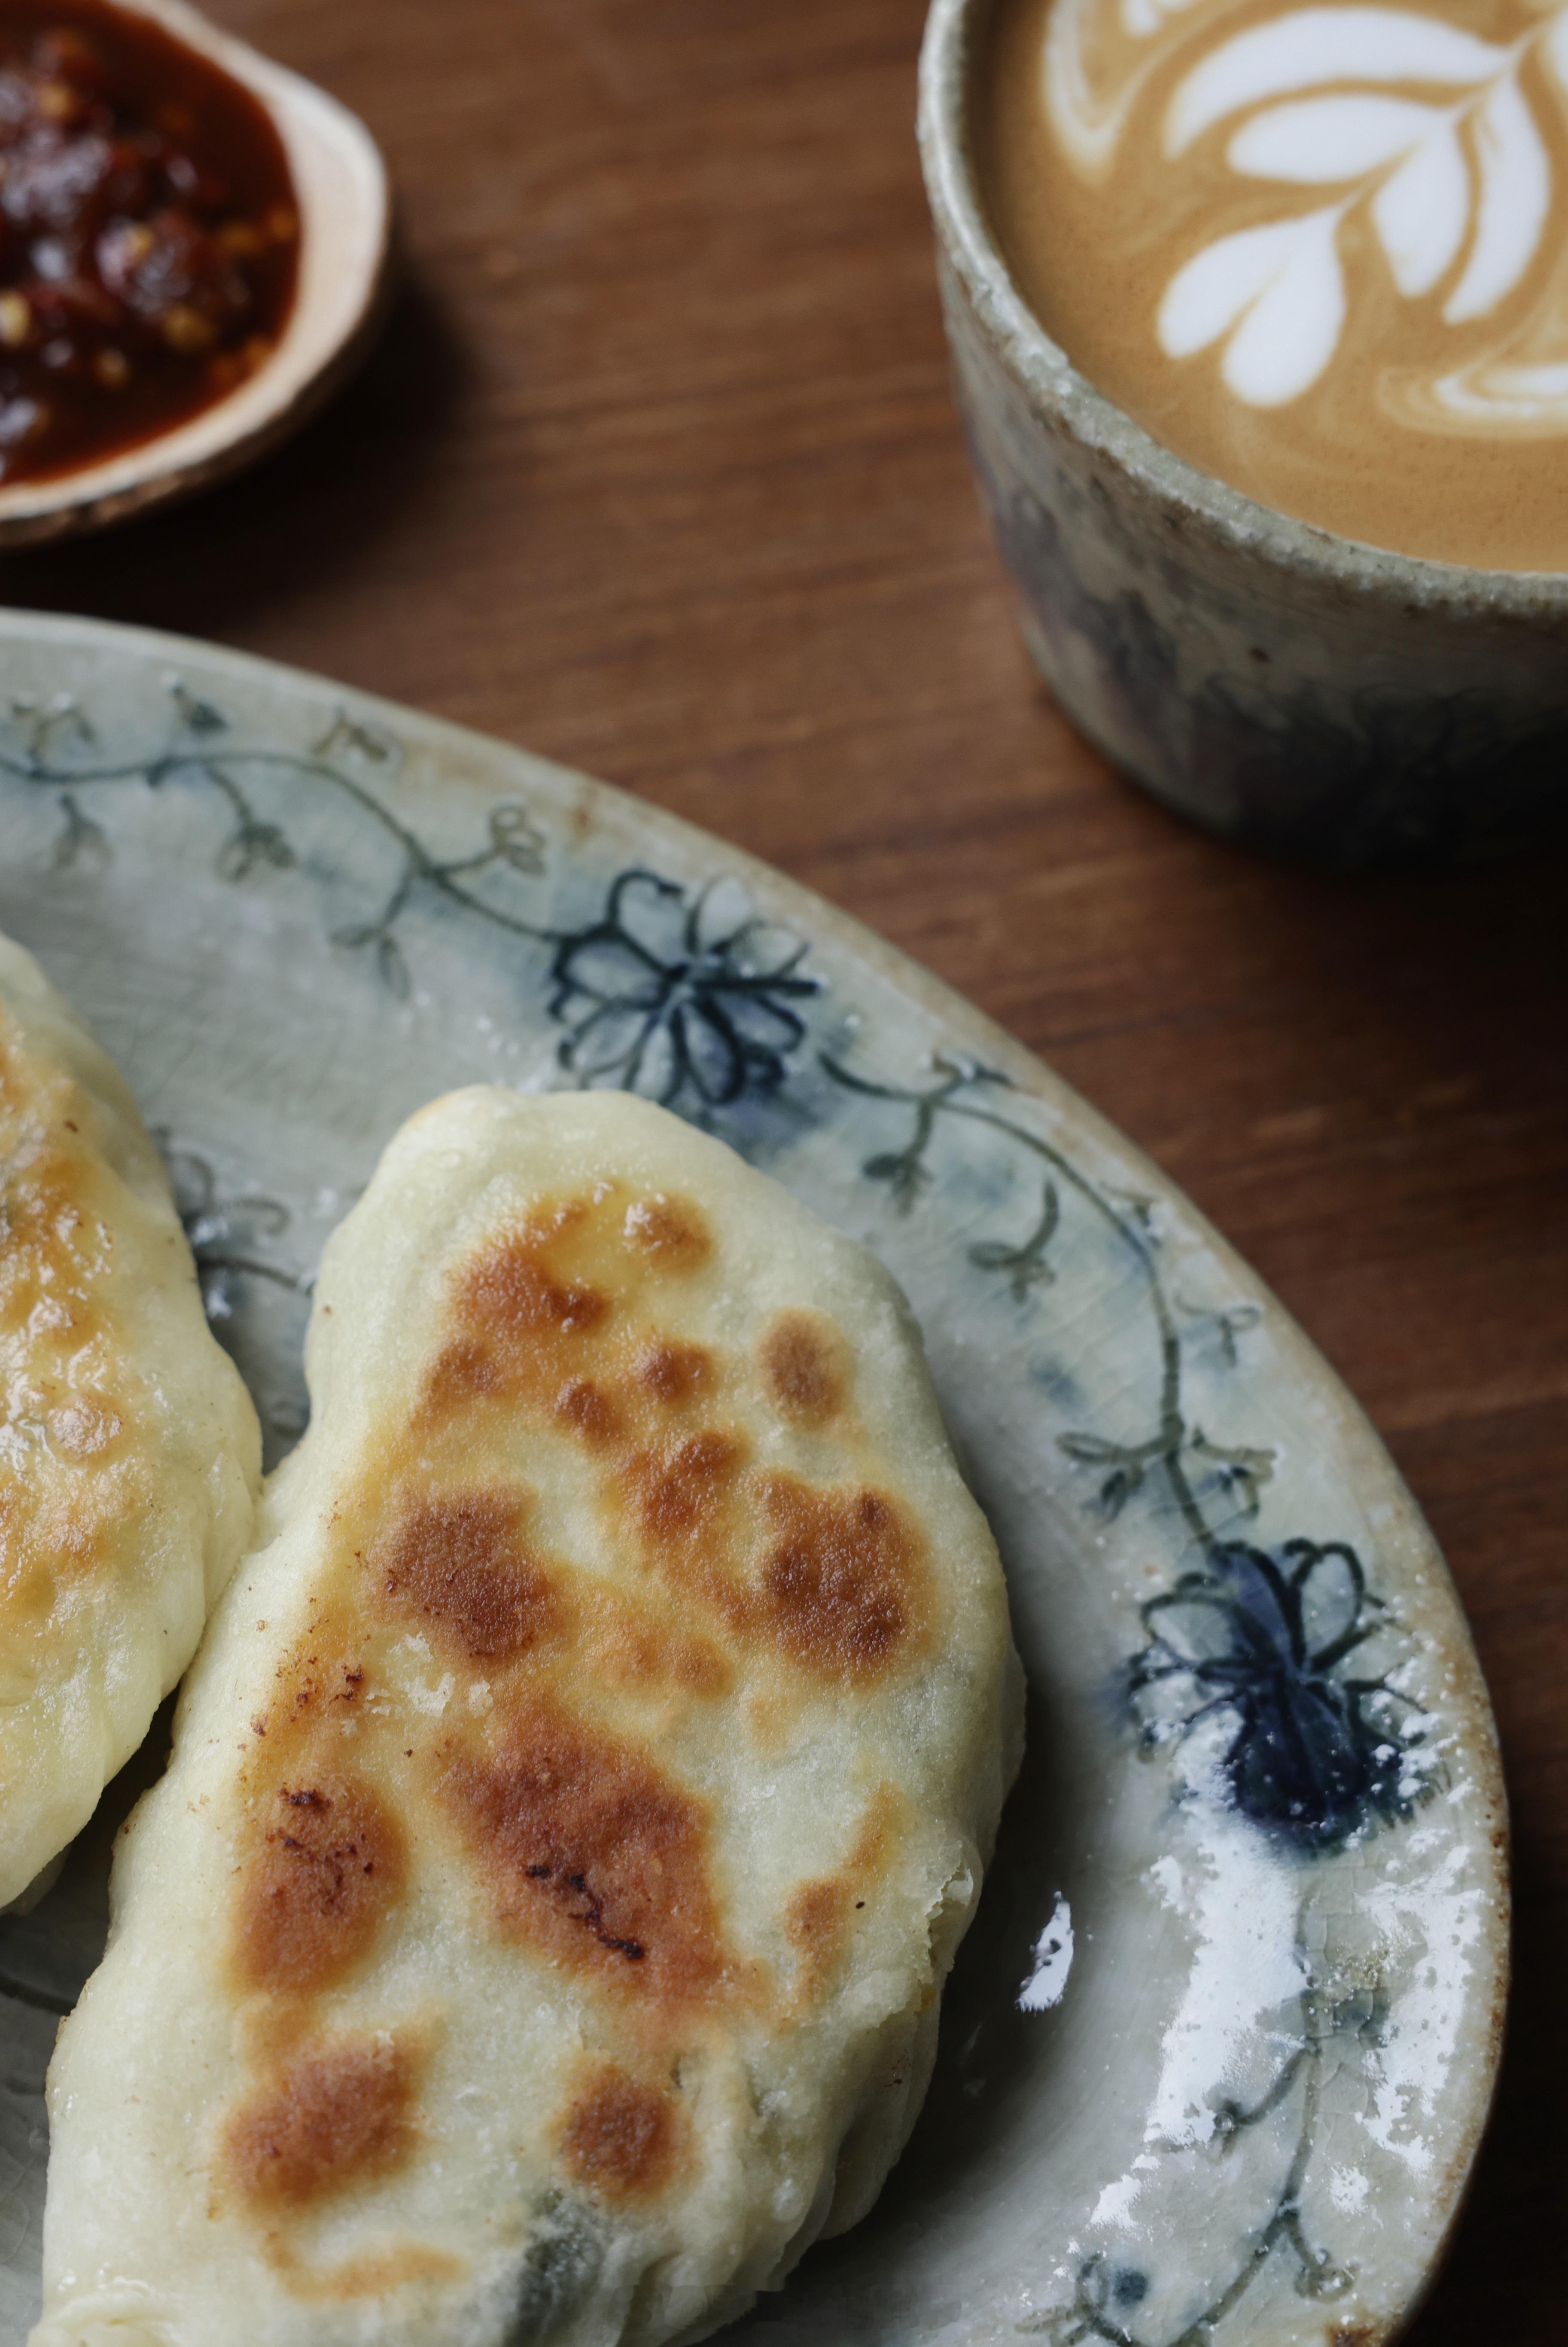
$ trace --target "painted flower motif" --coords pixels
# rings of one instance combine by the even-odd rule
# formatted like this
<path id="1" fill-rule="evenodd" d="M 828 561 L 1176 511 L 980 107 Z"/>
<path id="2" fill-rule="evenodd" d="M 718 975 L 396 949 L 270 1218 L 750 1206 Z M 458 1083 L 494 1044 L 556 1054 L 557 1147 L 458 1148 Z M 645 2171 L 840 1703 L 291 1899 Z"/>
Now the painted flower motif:
<path id="1" fill-rule="evenodd" d="M 559 1052 L 560 1063 L 584 1088 L 617 1086 L 671 1107 L 690 1103 L 708 1111 L 772 1094 L 784 1082 L 791 1056 L 806 1036 L 806 1022 L 793 1006 L 820 992 L 821 980 L 800 973 L 808 946 L 787 931 L 756 917 L 736 883 L 720 881 L 694 894 L 645 869 L 633 868 L 614 881 L 600 921 L 559 943 L 552 966 L 551 1015 L 569 1030 Z"/>
<path id="2" fill-rule="evenodd" d="M 1218 1761 L 1237 1809 L 1254 1822 L 1309 1849 L 1331 1849 L 1360 1829 L 1409 1816 L 1420 1788 L 1406 1702 L 1380 1676 L 1349 1676 L 1344 1665 L 1378 1631 L 1381 1603 L 1368 1589 L 1360 1563 L 1349 1546 L 1296 1540 L 1275 1555 L 1240 1543 L 1215 1547 L 1205 1571 L 1190 1574 L 1141 1609 L 1150 1643 L 1130 1665 L 1127 1681 L 1150 1747 L 1189 1734 L 1211 1718 L 1228 1731 Z"/>

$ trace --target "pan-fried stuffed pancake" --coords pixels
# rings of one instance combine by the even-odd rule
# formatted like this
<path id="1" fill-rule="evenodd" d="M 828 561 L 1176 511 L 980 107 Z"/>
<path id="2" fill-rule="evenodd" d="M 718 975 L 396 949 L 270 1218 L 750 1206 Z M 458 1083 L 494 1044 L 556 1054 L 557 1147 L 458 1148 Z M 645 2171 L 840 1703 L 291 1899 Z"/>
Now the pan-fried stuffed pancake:
<path id="1" fill-rule="evenodd" d="M 208 1610 L 249 1539 L 260 1465 L 260 1431 L 239 1377 L 206 1327 L 193 1265 L 161 1163 L 124 1083 L 26 953 L 0 938 L 0 1908 L 17 1898 L 91 1815 L 106 1781 L 143 1739 L 156 1706 L 189 1663 Z"/>
<path id="2" fill-rule="evenodd" d="M 952 1461 L 907 1307 L 878 1266 L 718 1143 L 635 1100 L 472 1091 L 435 1104 L 406 1126 L 325 1256 L 307 1348 L 313 1424 L 263 1503 L 262 1547 L 241 1565 L 185 1689 L 169 1775 L 133 1818 L 117 1862 L 112 1943 L 56 2055 L 42 2347 L 507 2347 L 539 2339 L 583 2347 L 703 2337 L 870 2204 L 919 2106 L 934 2051 L 938 2000 L 1018 1756 L 1019 1681 L 995 1546 Z"/>

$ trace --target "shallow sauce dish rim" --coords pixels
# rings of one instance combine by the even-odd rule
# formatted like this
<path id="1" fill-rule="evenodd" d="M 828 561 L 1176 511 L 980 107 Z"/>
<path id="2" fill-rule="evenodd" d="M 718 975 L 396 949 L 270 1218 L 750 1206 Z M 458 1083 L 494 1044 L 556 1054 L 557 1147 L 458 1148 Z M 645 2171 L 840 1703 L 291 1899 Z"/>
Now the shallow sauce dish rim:
<path id="1" fill-rule="evenodd" d="M 384 291 L 390 231 L 390 193 L 385 167 L 375 142 L 359 118 L 330 95 L 216 26 L 183 0 L 109 0 L 119 13 L 147 17 L 241 85 L 261 106 L 282 142 L 302 225 L 296 291 L 277 346 L 248 380 L 193 415 L 131 446 L 47 476 L 0 486 L 0 543 L 19 543 L 108 523 L 196 488 L 253 457 L 300 423 L 353 364 L 377 321 Z"/>

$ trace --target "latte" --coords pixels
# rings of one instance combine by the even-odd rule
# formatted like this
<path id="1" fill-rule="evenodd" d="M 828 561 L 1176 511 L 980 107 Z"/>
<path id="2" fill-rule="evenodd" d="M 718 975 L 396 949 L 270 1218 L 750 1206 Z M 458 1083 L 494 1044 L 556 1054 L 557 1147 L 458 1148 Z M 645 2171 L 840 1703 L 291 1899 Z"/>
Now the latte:
<path id="1" fill-rule="evenodd" d="M 1268 506 L 1355 539 L 1410 554 L 1508 570 L 1568 571 L 1568 1 L 1532 9 L 1522 0 L 1423 0 L 1423 5 L 1297 5 L 1296 0 L 1001 0 L 976 97 L 976 159 L 995 231 L 1021 293 L 1083 374 L 1166 446 Z"/>

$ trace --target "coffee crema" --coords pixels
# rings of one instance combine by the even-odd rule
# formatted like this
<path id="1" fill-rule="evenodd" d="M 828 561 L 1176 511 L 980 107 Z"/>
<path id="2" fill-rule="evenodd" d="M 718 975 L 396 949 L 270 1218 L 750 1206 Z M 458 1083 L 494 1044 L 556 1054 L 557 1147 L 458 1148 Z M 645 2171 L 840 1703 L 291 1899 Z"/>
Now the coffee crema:
<path id="1" fill-rule="evenodd" d="M 1349 538 L 1409 554 L 1507 570 L 1568 571 L 1568 1 L 1532 9 L 1522 0 L 1444 0 L 1429 6 L 1290 5 L 1290 0 L 1001 0 L 975 97 L 974 141 L 982 190 L 1003 254 L 1024 297 L 1083 374 L 1165 446 L 1266 505 Z"/>

